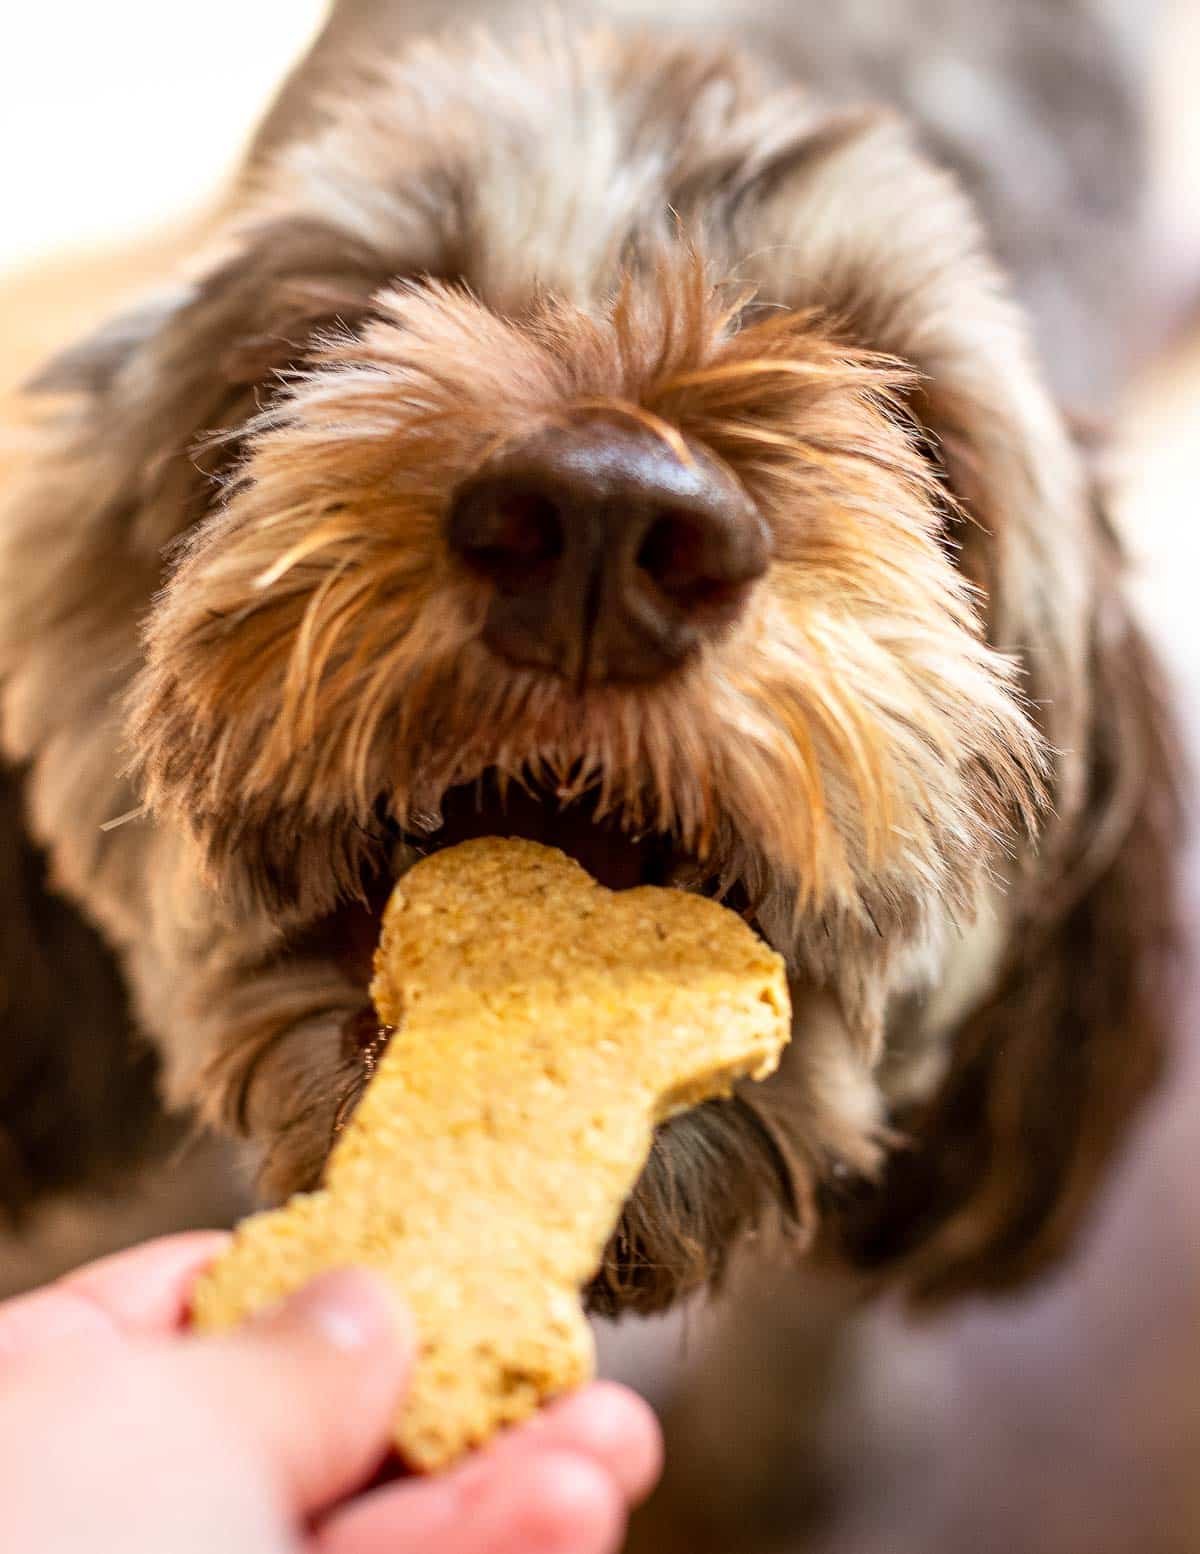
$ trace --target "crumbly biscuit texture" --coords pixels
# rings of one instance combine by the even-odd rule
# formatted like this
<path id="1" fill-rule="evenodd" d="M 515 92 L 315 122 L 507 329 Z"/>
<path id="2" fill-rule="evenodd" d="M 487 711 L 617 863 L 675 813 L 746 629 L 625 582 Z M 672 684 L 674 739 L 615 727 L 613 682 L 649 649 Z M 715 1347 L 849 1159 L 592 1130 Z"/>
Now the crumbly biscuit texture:
<path id="1" fill-rule="evenodd" d="M 227 1327 L 326 1268 L 361 1263 L 380 1269 L 415 1317 L 421 1345 L 413 1385 L 396 1423 L 395 1446 L 411 1466 L 434 1470 L 593 1374 L 593 1344 L 579 1299 L 648 1155 L 655 1126 L 675 1112 L 727 1091 L 734 1079 L 773 1071 L 790 1028 L 783 962 L 737 916 L 710 900 L 664 888 L 608 892 L 561 852 L 530 842 L 489 838 L 462 844 L 420 862 L 400 881 L 386 910 L 372 991 L 379 1017 L 396 1031 L 360 1104 L 330 1156 L 324 1188 L 243 1223 L 230 1250 L 199 1283 L 193 1311 L 201 1328 Z"/>

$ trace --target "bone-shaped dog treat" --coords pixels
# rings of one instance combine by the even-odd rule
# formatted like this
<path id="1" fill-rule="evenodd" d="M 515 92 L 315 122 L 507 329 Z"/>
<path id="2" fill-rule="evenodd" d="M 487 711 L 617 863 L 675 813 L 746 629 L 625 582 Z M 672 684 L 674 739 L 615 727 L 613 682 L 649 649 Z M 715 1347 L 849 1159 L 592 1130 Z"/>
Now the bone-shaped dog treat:
<path id="1" fill-rule="evenodd" d="M 371 1083 L 330 1157 L 324 1189 L 249 1220 L 195 1292 L 194 1316 L 203 1328 L 229 1325 L 329 1267 L 362 1263 L 382 1270 L 415 1317 L 421 1344 L 413 1385 L 396 1423 L 395 1444 L 410 1465 L 434 1469 L 593 1374 L 593 1345 L 579 1299 L 650 1150 L 655 1124 L 748 1076 L 763 1077 L 775 1068 L 790 1028 L 783 962 L 737 916 L 709 900 L 666 888 L 608 892 L 562 853 L 530 842 L 484 838 L 422 860 L 403 878 L 386 909 L 372 992 L 381 1020 L 396 1029 Z"/>

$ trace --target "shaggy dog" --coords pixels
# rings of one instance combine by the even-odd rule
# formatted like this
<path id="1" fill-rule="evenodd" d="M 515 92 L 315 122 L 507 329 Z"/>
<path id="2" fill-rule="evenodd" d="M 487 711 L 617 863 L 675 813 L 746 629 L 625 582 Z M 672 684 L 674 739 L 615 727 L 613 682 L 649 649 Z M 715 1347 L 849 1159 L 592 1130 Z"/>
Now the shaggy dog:
<path id="1" fill-rule="evenodd" d="M 3 1179 L 10 1210 L 128 1168 L 161 1138 L 147 1059 L 125 1063 L 132 1028 L 151 1038 L 165 1098 L 250 1143 L 268 1197 L 313 1184 L 379 1046 L 365 991 L 380 907 L 398 876 L 421 853 L 490 831 L 560 844 L 613 886 L 652 881 L 717 894 L 747 914 L 790 965 L 796 1034 L 777 1077 L 667 1125 L 590 1290 L 595 1310 L 656 1309 L 717 1277 L 744 1236 L 768 1226 L 842 1265 L 893 1274 L 921 1296 L 1011 1285 L 1062 1253 L 1164 1056 L 1176 827 L 1168 726 L 1152 662 L 1123 598 L 1121 551 L 962 185 L 968 184 L 1054 351 L 1056 387 L 1098 386 L 1092 363 L 1109 360 L 1128 182 L 1120 59 L 1088 5 L 1016 6 L 1005 25 L 1037 48 L 1053 90 L 991 65 L 975 7 L 921 5 L 886 82 L 859 7 L 816 44 L 787 12 L 730 2 L 719 27 L 687 9 L 646 29 L 614 3 L 610 25 L 562 16 L 412 38 L 413 6 L 346 2 L 267 120 L 204 252 L 141 307 L 49 367 L 35 387 L 55 401 L 0 501 L 0 667 L 7 778 Z M 1024 183 L 956 127 L 961 89 L 1014 79 Z M 863 94 L 931 105 L 924 139 L 959 178 L 938 167 L 900 116 L 846 105 Z M 912 65 L 957 67 L 960 92 L 940 97 Z M 1088 234 L 1113 229 L 1103 265 Z"/>

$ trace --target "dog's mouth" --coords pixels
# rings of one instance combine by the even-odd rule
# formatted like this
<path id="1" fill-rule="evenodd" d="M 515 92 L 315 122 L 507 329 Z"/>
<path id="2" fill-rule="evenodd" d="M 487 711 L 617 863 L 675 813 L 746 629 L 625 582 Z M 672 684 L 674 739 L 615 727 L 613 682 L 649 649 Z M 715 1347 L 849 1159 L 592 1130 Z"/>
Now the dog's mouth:
<path id="1" fill-rule="evenodd" d="M 664 831 L 636 827 L 619 811 L 600 812 L 596 793 L 558 792 L 534 783 L 503 782 L 490 771 L 476 781 L 448 789 L 435 813 L 420 824 L 390 827 L 393 845 L 388 863 L 365 886 L 365 900 L 344 906 L 308 930 L 292 948 L 304 954 L 318 953 L 336 960 L 352 982 L 364 988 L 369 984 L 384 906 L 398 878 L 422 857 L 472 839 L 489 836 L 516 837 L 557 848 L 580 864 L 600 884 L 617 891 L 650 884 L 684 889 L 719 898 L 749 918 L 753 913 L 741 885 L 723 886 L 715 864 L 698 859 Z"/>
<path id="2" fill-rule="evenodd" d="M 576 861 L 601 884 L 616 891 L 646 884 L 662 885 L 676 882 L 695 869 L 694 861 L 684 854 L 669 836 L 650 830 L 633 831 L 619 813 L 597 814 L 595 796 L 562 795 L 534 785 L 503 784 L 490 772 L 477 782 L 450 789 L 440 805 L 439 823 L 427 830 L 404 832 L 405 838 L 417 857 L 484 836 L 516 837 L 557 848 Z"/>
<path id="3" fill-rule="evenodd" d="M 347 1077 L 334 1119 L 332 1137 L 337 1138 L 361 1096 L 394 1032 L 380 1023 L 369 993 L 385 907 L 397 881 L 423 857 L 483 836 L 514 837 L 557 848 L 582 866 L 599 884 L 616 891 L 647 885 L 683 889 L 721 900 L 757 928 L 755 907 L 742 881 L 722 881 L 717 859 L 701 860 L 662 830 L 635 826 L 623 812 L 602 809 L 598 792 L 551 791 L 541 784 L 506 782 L 490 771 L 477 781 L 450 788 L 422 822 L 401 826 L 380 811 L 379 821 L 388 843 L 371 878 L 363 882 L 363 897 L 339 908 L 291 940 L 284 954 L 306 960 L 332 961 L 356 993 L 339 1019 L 340 1049 Z"/>

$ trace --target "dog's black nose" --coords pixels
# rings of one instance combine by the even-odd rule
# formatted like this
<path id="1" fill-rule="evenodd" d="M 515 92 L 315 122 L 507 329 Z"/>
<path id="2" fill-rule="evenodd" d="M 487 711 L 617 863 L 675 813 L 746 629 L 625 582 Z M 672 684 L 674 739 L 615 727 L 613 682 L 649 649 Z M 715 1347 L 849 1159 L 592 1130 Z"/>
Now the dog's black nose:
<path id="1" fill-rule="evenodd" d="M 494 587 L 484 633 L 491 648 L 512 662 L 553 670 L 580 683 L 653 678 L 679 662 L 704 639 L 734 621 L 769 561 L 769 533 L 756 507 L 729 468 L 699 448 L 672 446 L 649 430 L 597 415 L 542 432 L 501 452 L 459 489 L 448 513 L 447 542 L 462 564 Z"/>

